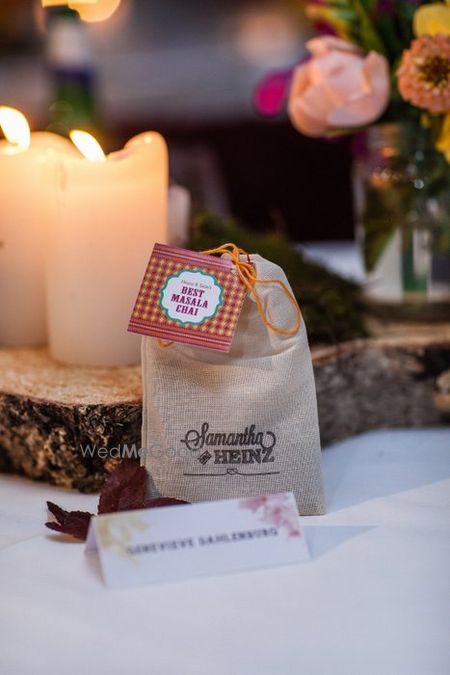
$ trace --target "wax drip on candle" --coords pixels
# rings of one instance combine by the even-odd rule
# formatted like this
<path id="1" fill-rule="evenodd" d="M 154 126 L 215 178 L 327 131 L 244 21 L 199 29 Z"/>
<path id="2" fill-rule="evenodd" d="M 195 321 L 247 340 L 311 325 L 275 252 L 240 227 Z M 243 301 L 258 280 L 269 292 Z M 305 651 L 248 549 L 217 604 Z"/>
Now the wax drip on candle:
<path id="1" fill-rule="evenodd" d="M 21 112 L 13 108 L 6 106 L 0 106 L 0 125 L 5 137 L 10 144 L 16 147 L 17 150 L 24 151 L 28 149 L 31 137 L 30 130 L 27 120 Z"/>
<path id="2" fill-rule="evenodd" d="M 70 133 L 70 138 L 76 147 L 87 160 L 95 162 L 102 162 L 106 160 L 106 157 L 100 144 L 92 135 L 87 132 L 79 130 L 72 130 Z"/>

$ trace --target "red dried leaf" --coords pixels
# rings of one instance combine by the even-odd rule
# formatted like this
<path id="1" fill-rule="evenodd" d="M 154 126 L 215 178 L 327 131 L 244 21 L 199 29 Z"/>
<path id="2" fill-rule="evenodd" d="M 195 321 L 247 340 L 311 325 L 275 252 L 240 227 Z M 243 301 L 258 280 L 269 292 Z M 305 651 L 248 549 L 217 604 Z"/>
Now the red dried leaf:
<path id="1" fill-rule="evenodd" d="M 124 459 L 116 469 L 110 474 L 101 491 L 98 506 L 98 514 L 102 514 L 147 508 L 155 508 L 188 503 L 177 499 L 163 497 L 150 499 L 147 498 L 148 481 L 148 473 L 136 460 Z M 70 535 L 78 539 L 86 540 L 89 524 L 93 514 L 77 511 L 67 512 L 55 504 L 46 502 L 50 512 L 57 520 L 45 523 L 48 528 L 58 532 Z"/>
<path id="2" fill-rule="evenodd" d="M 46 523 L 46 527 L 52 530 L 69 535 L 81 540 L 86 540 L 89 524 L 93 514 L 87 512 L 75 511 L 69 512 L 62 509 L 52 502 L 47 502 L 48 511 L 56 518 L 56 521 L 51 521 Z"/>
<path id="3" fill-rule="evenodd" d="M 143 508 L 147 498 L 148 482 L 148 474 L 145 468 L 139 465 L 136 460 L 128 459 L 124 459 L 119 465 L 110 475 L 106 481 L 101 491 L 99 500 L 98 509 L 99 514 Z"/>
<path id="4" fill-rule="evenodd" d="M 158 497 L 160 498 L 153 498 L 146 501 L 143 508 L 156 508 L 169 506 L 176 505 L 185 505 L 189 503 L 183 500 L 179 500 L 172 498 Z"/>

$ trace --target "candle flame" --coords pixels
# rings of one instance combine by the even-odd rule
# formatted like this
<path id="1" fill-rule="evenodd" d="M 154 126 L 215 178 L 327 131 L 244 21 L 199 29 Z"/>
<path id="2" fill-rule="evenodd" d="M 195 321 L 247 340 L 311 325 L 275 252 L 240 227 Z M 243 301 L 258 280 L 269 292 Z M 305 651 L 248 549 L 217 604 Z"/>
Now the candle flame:
<path id="1" fill-rule="evenodd" d="M 100 144 L 92 135 L 87 132 L 79 130 L 72 130 L 70 133 L 71 140 L 85 158 L 90 161 L 97 162 L 102 162 L 106 160 L 106 157 Z"/>
<path id="2" fill-rule="evenodd" d="M 43 7 L 67 5 L 70 8 L 77 11 L 82 19 L 87 22 L 96 22 L 103 21 L 111 17 L 119 7 L 121 0 L 42 0 Z"/>
<path id="3" fill-rule="evenodd" d="M 0 126 L 8 142 L 16 146 L 21 150 L 27 150 L 30 144 L 30 129 L 26 117 L 19 111 L 13 108 L 5 106 L 0 106 Z"/>

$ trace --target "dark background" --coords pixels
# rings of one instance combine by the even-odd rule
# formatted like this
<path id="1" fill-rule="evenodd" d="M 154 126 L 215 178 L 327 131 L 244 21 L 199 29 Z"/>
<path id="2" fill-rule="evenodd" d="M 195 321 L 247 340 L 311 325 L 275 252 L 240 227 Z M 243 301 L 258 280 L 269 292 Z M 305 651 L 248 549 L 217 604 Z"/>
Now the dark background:
<path id="1" fill-rule="evenodd" d="M 252 107 L 253 89 L 268 71 L 297 63 L 304 53 L 304 43 L 312 33 L 303 16 L 299 0 L 124 0 L 116 15 L 106 22 L 86 27 L 92 45 L 92 61 L 96 74 L 98 104 L 106 151 L 116 149 L 135 133 L 153 128 L 163 133 L 169 143 L 172 179 L 190 188 L 197 207 L 209 209 L 223 215 L 232 215 L 256 229 L 277 228 L 297 241 L 352 238 L 353 234 L 352 202 L 350 180 L 350 147 L 347 139 L 332 143 L 304 138 L 292 128 L 285 114 L 273 120 L 262 119 Z M 0 0 L 0 103 L 19 107 L 31 121 L 33 128 L 45 128 L 52 94 L 46 59 L 47 39 L 44 14 L 37 0 Z"/>

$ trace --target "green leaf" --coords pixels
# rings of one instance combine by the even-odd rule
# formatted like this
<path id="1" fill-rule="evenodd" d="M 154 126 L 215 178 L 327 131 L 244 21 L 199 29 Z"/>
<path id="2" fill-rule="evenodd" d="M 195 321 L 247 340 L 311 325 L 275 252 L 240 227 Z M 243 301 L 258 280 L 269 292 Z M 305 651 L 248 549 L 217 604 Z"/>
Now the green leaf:
<path id="1" fill-rule="evenodd" d="M 231 220 L 224 220 L 205 211 L 196 217 L 189 247 L 194 250 L 203 250 L 217 247 L 225 242 L 232 242 L 250 253 L 257 252 L 281 267 L 288 278 L 295 296 L 299 303 L 307 326 L 309 339 L 313 343 L 333 343 L 366 335 L 359 300 L 360 289 L 357 284 L 344 279 L 315 263 L 309 262 L 292 244 L 279 234 L 274 232 L 263 234 L 251 231 Z"/>
<path id="2" fill-rule="evenodd" d="M 377 6 L 378 0 L 361 0 L 361 3 L 368 14 L 372 13 L 375 10 Z"/>
<path id="3" fill-rule="evenodd" d="M 351 0 L 351 3 L 358 21 L 357 31 L 361 46 L 367 51 L 375 51 L 385 55 L 386 51 L 385 47 L 368 13 L 363 4 L 362 0 Z"/>
<path id="4" fill-rule="evenodd" d="M 377 18 L 376 27 L 384 43 L 386 50 L 386 54 L 388 57 L 391 64 L 395 62 L 401 55 L 405 47 L 405 42 L 401 37 L 398 24 L 394 21 L 392 17 L 385 15 L 381 15 Z"/>

